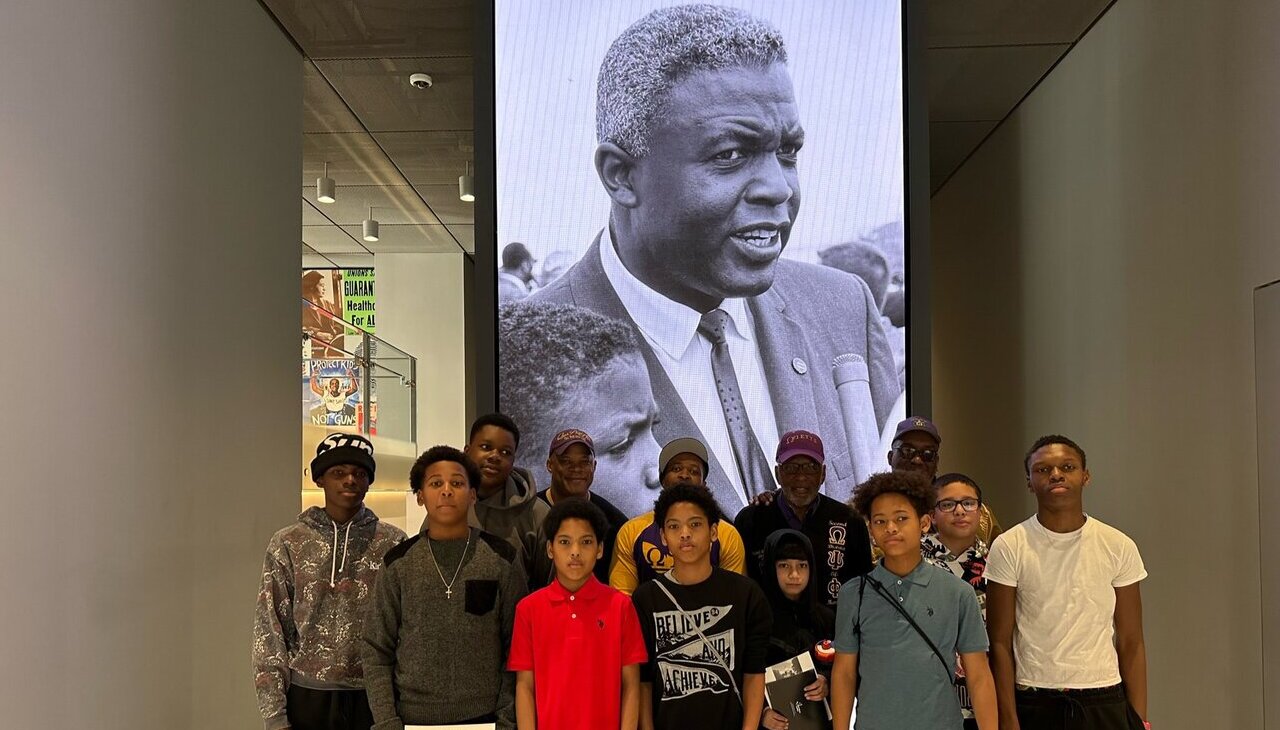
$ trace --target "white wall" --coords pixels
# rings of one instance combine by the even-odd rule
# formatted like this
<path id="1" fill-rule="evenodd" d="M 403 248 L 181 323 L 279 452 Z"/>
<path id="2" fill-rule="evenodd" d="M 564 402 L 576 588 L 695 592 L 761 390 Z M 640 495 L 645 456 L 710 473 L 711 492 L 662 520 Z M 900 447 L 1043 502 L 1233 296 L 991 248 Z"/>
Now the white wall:
<path id="1" fill-rule="evenodd" d="M 374 257 L 378 290 L 378 336 L 417 358 L 417 441 L 420 451 L 438 444 L 446 444 L 461 448 L 465 441 L 467 428 L 464 303 L 465 299 L 463 288 L 464 256 L 460 253 L 379 254 Z"/>
<path id="2" fill-rule="evenodd" d="M 297 171 L 300 165 L 301 74 L 298 54 L 257 3 L 184 0 L 121 0 L 109 3 L 44 0 L 6 4 L 0 28 L 0 258 L 0 288 L 8 302 L 3 356 L 5 473 L 0 485 L 7 516 L 0 540 L 5 588 L 0 610 L 6 645 L 0 655 L 0 699 L 6 728 L 245 728 L 259 726 L 248 662 L 252 613 L 267 537 L 296 514 L 298 433 Z"/>
<path id="3" fill-rule="evenodd" d="M 945 468 L 971 471 L 988 490 L 1003 522 L 1011 525 L 1035 509 L 1024 488 L 1021 457 L 1035 436 L 1058 431 L 1076 438 L 1088 452 L 1093 481 L 1086 498 L 1087 510 L 1136 538 L 1151 574 L 1144 586 L 1153 725 L 1170 729 L 1261 728 L 1258 478 L 1252 340 L 1252 289 L 1280 276 L 1280 134 L 1280 53 L 1274 39 L 1280 8 L 1272 2 L 1190 3 L 1121 0 L 933 199 L 934 321 L 934 412 L 944 433 Z"/>

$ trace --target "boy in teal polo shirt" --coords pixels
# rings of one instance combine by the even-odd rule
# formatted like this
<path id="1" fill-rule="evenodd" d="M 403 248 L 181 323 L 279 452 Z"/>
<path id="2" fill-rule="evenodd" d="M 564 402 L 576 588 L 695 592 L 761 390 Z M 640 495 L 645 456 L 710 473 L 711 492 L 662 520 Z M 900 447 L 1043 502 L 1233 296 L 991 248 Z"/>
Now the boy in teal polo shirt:
<path id="1" fill-rule="evenodd" d="M 935 494 L 923 476 L 908 472 L 877 473 L 857 488 L 852 507 L 869 523 L 873 542 L 885 556 L 867 575 L 850 580 L 842 588 L 838 600 L 835 638 L 836 656 L 831 679 L 831 700 L 835 728 L 848 727 L 857 696 L 857 730 L 884 728 L 928 728 L 932 730 L 961 730 L 964 722 L 953 682 L 957 654 L 965 672 L 980 730 L 997 729 L 997 708 L 993 681 L 986 655 L 988 644 L 981 613 L 973 589 L 950 572 L 922 560 L 919 539 L 928 530 Z"/>

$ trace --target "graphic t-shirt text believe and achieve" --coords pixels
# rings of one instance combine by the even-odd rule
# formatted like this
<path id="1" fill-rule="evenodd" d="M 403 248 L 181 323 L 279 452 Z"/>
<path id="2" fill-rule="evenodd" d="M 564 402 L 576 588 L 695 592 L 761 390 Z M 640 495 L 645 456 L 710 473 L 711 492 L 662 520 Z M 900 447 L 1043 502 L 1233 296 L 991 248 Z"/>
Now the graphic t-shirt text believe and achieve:
<path id="1" fill-rule="evenodd" d="M 745 674 L 763 674 L 773 615 L 761 589 L 751 579 L 716 567 L 709 578 L 695 585 L 679 585 L 666 576 L 640 585 L 633 596 L 650 659 L 641 669 L 641 681 L 652 683 L 653 709 L 656 730 L 681 730 L 694 727 L 710 730 L 742 728 L 743 710 L 734 686 L 741 692 Z M 676 607 L 662 590 L 658 581 L 674 596 L 684 610 Z"/>

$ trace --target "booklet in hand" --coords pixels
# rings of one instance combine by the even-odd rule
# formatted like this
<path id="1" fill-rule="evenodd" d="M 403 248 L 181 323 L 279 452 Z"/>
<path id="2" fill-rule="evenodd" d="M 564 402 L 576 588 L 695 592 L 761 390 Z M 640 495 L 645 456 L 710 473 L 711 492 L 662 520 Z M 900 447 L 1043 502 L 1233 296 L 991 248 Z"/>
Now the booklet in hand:
<path id="1" fill-rule="evenodd" d="M 817 680 L 817 672 L 810 653 L 806 652 L 786 661 L 765 668 L 765 687 L 766 699 L 770 708 L 787 718 L 789 730 L 824 730 L 830 727 L 831 716 L 826 700 L 812 701 L 804 698 L 804 688 Z"/>

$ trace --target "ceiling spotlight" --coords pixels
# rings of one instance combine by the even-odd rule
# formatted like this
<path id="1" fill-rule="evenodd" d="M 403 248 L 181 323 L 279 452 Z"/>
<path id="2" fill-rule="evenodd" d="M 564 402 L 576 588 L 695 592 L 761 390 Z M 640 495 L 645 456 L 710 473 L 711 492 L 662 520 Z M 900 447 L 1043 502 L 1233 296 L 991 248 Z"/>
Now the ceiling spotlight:
<path id="1" fill-rule="evenodd" d="M 377 242 L 379 239 L 379 222 L 373 218 L 373 211 L 374 207 L 370 206 L 369 218 L 363 221 L 363 240 L 367 242 Z"/>
<path id="2" fill-rule="evenodd" d="M 475 198 L 474 191 L 474 180 L 468 161 L 464 169 L 464 174 L 458 178 L 460 200 L 467 202 L 474 202 Z"/>
<path id="3" fill-rule="evenodd" d="M 328 176 L 328 162 L 324 162 L 324 175 L 316 180 L 316 197 L 319 202 L 329 204 L 334 203 L 336 199 L 336 188 L 335 181 Z"/>
<path id="4" fill-rule="evenodd" d="M 431 88 L 433 84 L 433 80 L 430 75 L 423 73 L 413 73 L 409 78 L 409 83 L 417 89 L 426 89 Z"/>

